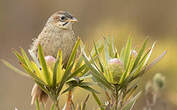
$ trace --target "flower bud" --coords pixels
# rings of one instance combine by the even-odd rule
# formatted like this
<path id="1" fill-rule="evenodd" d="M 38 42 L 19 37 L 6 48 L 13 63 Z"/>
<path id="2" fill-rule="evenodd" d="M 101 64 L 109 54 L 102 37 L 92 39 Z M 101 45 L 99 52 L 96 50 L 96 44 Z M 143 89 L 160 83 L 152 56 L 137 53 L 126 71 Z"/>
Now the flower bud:
<path id="1" fill-rule="evenodd" d="M 53 56 L 45 56 L 45 58 L 47 65 L 51 67 L 55 64 L 56 60 Z"/>
<path id="2" fill-rule="evenodd" d="M 108 69 L 111 73 L 113 77 L 113 81 L 117 83 L 118 82 L 119 82 L 121 76 L 123 71 L 123 63 L 119 60 L 121 59 L 115 58 L 111 59 L 108 61 Z"/>
<path id="3" fill-rule="evenodd" d="M 31 104 L 34 104 L 34 102 L 37 98 L 39 102 L 46 104 L 46 103 L 48 99 L 48 95 L 43 91 L 42 90 L 36 83 L 33 87 L 31 94 L 32 97 Z"/>
<path id="4" fill-rule="evenodd" d="M 158 73 L 154 75 L 156 76 L 153 77 L 153 83 L 155 88 L 159 90 L 160 89 L 164 87 L 165 83 L 165 78 L 162 74 Z"/>

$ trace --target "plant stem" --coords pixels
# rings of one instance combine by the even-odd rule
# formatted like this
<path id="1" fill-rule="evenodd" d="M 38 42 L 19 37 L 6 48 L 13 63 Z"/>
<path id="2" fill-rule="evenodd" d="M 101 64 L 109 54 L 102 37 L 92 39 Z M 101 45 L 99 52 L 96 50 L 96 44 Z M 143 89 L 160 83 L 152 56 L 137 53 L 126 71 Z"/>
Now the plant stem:
<path id="1" fill-rule="evenodd" d="M 68 93 L 68 98 L 67 103 L 66 110 L 70 110 L 71 109 L 71 105 L 72 95 L 72 91 L 71 89 Z"/>
<path id="2" fill-rule="evenodd" d="M 37 98 L 35 101 L 36 106 L 36 110 L 40 110 L 39 102 Z"/>
<path id="3" fill-rule="evenodd" d="M 117 110 L 118 106 L 118 90 L 116 85 L 115 87 L 115 110 Z"/>
<path id="4" fill-rule="evenodd" d="M 118 106 L 118 94 L 116 94 L 116 95 L 115 99 L 116 97 L 115 101 L 116 105 L 115 106 L 115 110 L 117 110 Z"/>
<path id="5" fill-rule="evenodd" d="M 60 110 L 58 102 L 59 101 L 55 101 L 55 105 L 57 110 Z"/>
<path id="6" fill-rule="evenodd" d="M 55 104 L 54 102 L 51 106 L 50 110 L 55 110 Z"/>
<path id="7" fill-rule="evenodd" d="M 42 110 L 45 110 L 45 105 L 42 101 Z"/>

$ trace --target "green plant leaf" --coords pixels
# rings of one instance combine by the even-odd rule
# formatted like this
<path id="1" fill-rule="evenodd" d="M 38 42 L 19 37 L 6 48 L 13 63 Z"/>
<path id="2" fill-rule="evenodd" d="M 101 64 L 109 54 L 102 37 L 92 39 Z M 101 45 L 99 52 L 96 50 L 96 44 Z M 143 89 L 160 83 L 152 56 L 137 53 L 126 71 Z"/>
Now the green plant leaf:
<path id="1" fill-rule="evenodd" d="M 80 87 L 86 90 L 91 92 L 98 93 L 96 90 L 88 86 L 77 85 Z"/>
<path id="2" fill-rule="evenodd" d="M 1 58 L 2 63 L 4 63 L 7 67 L 11 69 L 17 73 L 20 73 L 18 74 L 28 77 L 30 76 L 26 73 L 20 70 L 12 65 L 6 61 L 2 59 Z"/>
<path id="3" fill-rule="evenodd" d="M 92 78 L 92 75 L 90 74 L 86 74 L 88 75 L 84 75 L 78 78 L 81 80 L 83 80 L 87 79 Z"/>
<path id="4" fill-rule="evenodd" d="M 144 62 L 143 66 L 146 65 L 152 53 L 154 47 L 156 43 L 157 42 L 154 42 L 151 48 L 149 53 L 146 58 L 146 60 Z"/>
<path id="5" fill-rule="evenodd" d="M 72 61 L 73 63 L 77 52 L 77 50 L 80 44 L 80 39 L 78 39 L 74 46 L 74 47 L 68 61 L 67 64 L 66 68 L 67 68 L 71 65 Z"/>
<path id="6" fill-rule="evenodd" d="M 121 76 L 120 81 L 119 79 L 119 84 L 122 84 L 125 79 L 128 72 L 128 68 Z"/>
<path id="7" fill-rule="evenodd" d="M 95 43 L 97 47 L 98 53 L 101 53 L 103 51 L 104 47 L 102 42 L 100 41 L 101 42 L 97 42 Z M 91 53 L 91 55 L 94 59 L 96 57 L 96 53 L 95 48 L 92 48 Z M 83 48 L 83 47 L 82 46 L 82 48 Z"/>
<path id="8" fill-rule="evenodd" d="M 166 55 L 167 51 L 164 51 L 160 56 L 156 58 L 148 65 L 141 70 L 138 75 L 134 76 L 133 75 L 133 74 L 130 75 L 132 76 L 128 78 L 130 78 L 129 82 L 133 81 L 135 79 L 140 76 L 141 76 L 151 68 L 157 63 Z"/>
<path id="9" fill-rule="evenodd" d="M 59 50 L 59 55 L 56 62 L 55 63 L 53 71 L 53 87 L 56 87 L 57 81 L 57 77 L 56 79 L 57 75 L 57 72 L 58 66 L 60 62 L 62 59 L 59 58 L 63 57 L 61 55 L 61 50 Z"/>
<path id="10" fill-rule="evenodd" d="M 81 72 L 86 68 L 86 65 L 85 64 L 75 70 L 67 79 L 68 80 L 73 77 L 80 73 Z"/>
<path id="11" fill-rule="evenodd" d="M 61 81 L 64 74 L 62 62 L 62 52 L 60 48 L 57 55 L 57 59 L 59 59 L 59 64 L 58 64 L 56 72 L 57 72 L 56 75 L 56 82 L 57 84 L 61 82 L 59 81 Z"/>
<path id="12" fill-rule="evenodd" d="M 29 53 L 34 61 L 38 67 L 39 68 L 41 68 L 41 66 L 38 59 L 34 53 L 30 50 L 28 50 Z"/>
<path id="13" fill-rule="evenodd" d="M 79 56 L 79 58 L 76 63 L 75 67 L 76 69 L 80 67 L 81 66 L 83 61 L 83 57 L 81 56 Z"/>
<path id="14" fill-rule="evenodd" d="M 19 52 L 15 51 L 14 52 L 14 53 L 18 59 L 20 63 L 21 63 L 27 66 L 27 65 L 24 59 L 20 54 Z"/>
<path id="15" fill-rule="evenodd" d="M 137 88 L 138 87 L 137 84 L 135 84 L 129 88 L 126 92 L 125 94 L 126 94 L 123 99 L 123 103 L 126 102 L 132 97 L 135 92 L 135 91 Z"/>
<path id="16" fill-rule="evenodd" d="M 94 59 L 90 54 L 91 59 L 90 63 L 91 65 L 93 68 L 94 69 L 98 72 L 95 73 L 99 73 L 98 74 L 103 80 L 107 81 L 104 76 L 103 74 L 105 73 L 101 71 L 97 65 L 95 61 L 96 59 L 97 58 Z M 87 55 L 83 52 L 85 56 Z M 99 57 L 98 55 L 97 57 Z M 86 56 L 85 58 L 87 58 Z M 100 61 L 100 63 L 101 63 L 101 62 Z M 91 64 L 91 63 L 92 63 L 93 64 Z M 103 68 L 103 65 L 102 66 Z M 104 70 L 103 69 L 103 71 L 104 71 Z"/>
<path id="17" fill-rule="evenodd" d="M 133 71 L 139 62 L 145 50 L 147 43 L 148 39 L 147 38 L 144 42 L 144 43 L 137 56 L 132 69 L 131 72 Z"/>
<path id="18" fill-rule="evenodd" d="M 43 74 L 39 67 L 37 66 L 35 62 L 32 61 L 31 64 L 32 64 L 33 72 L 36 76 L 37 74 L 37 78 L 38 76 L 41 80 L 45 81 L 45 80 L 42 74 Z"/>
<path id="19" fill-rule="evenodd" d="M 124 68 L 127 69 L 127 65 L 128 65 L 130 59 L 131 49 L 132 44 L 132 40 L 129 36 L 129 38 L 126 45 L 125 49 L 124 58 Z"/>
<path id="20" fill-rule="evenodd" d="M 131 99 L 127 104 L 126 103 L 124 107 L 123 105 L 123 108 L 120 110 L 132 110 L 135 103 L 138 97 L 140 96 L 141 92 L 139 92 L 136 96 Z"/>
<path id="21" fill-rule="evenodd" d="M 40 44 L 39 43 L 38 49 L 38 53 L 40 62 L 44 76 L 46 81 L 49 86 L 51 86 L 51 83 L 50 78 L 51 80 L 50 76 L 47 66 L 44 56 L 42 48 Z"/>
<path id="22" fill-rule="evenodd" d="M 104 41 L 104 50 L 106 62 L 107 64 L 110 58 L 109 51 L 106 39 Z"/>
<path id="23" fill-rule="evenodd" d="M 104 72 L 104 69 L 101 61 L 99 55 L 95 42 L 94 41 L 94 46 L 96 54 L 98 57 L 98 61 L 102 72 Z"/>
<path id="24" fill-rule="evenodd" d="M 23 58 L 25 62 L 29 69 L 33 71 L 33 69 L 30 61 L 26 53 L 23 49 L 24 48 L 21 48 L 21 52 L 23 56 Z"/>
<path id="25" fill-rule="evenodd" d="M 110 37 L 112 38 L 111 41 L 112 39 L 111 43 L 113 54 L 113 58 L 116 57 L 117 59 L 118 55 L 117 57 L 118 54 L 114 44 L 115 39 L 114 41 L 114 37 Z"/>
<path id="26" fill-rule="evenodd" d="M 121 51 L 120 55 L 120 59 L 123 63 L 124 62 L 124 58 L 125 48 L 122 48 Z"/>
<path id="27" fill-rule="evenodd" d="M 26 65 L 22 65 L 25 70 L 34 80 L 39 82 L 44 85 L 45 85 L 47 84 L 43 81 L 37 76 L 36 77 L 35 71 L 32 72 Z"/>
<path id="28" fill-rule="evenodd" d="M 88 67 L 92 72 L 91 71 L 92 74 L 98 82 L 102 83 L 105 87 L 112 90 L 112 85 L 108 82 L 107 82 L 105 78 L 103 80 L 103 78 L 100 74 L 95 68 L 96 67 L 92 67 L 94 66 L 88 61 L 87 57 L 84 52 L 83 50 L 83 57 L 85 62 Z"/>
<path id="29" fill-rule="evenodd" d="M 57 90 L 57 94 L 59 94 L 59 93 L 63 87 L 63 86 L 67 80 L 65 80 L 69 78 L 68 77 L 71 72 L 72 68 L 74 64 L 73 62 L 67 69 L 66 67 L 66 71 L 65 71 L 59 86 Z"/>
<path id="30" fill-rule="evenodd" d="M 134 76 L 138 75 L 141 70 L 142 70 L 146 59 L 151 50 L 148 50 L 145 54 L 140 62 L 134 70 L 134 72 L 133 70 L 131 74 L 135 75 Z"/>
<path id="31" fill-rule="evenodd" d="M 49 90 L 45 87 L 45 85 L 40 82 L 36 80 L 35 81 L 38 85 L 46 94 L 50 95 L 50 94 Z"/>
<path id="32" fill-rule="evenodd" d="M 38 99 L 36 98 L 35 104 L 36 106 L 36 110 L 40 110 L 40 107 Z"/>
<path id="33" fill-rule="evenodd" d="M 151 49 L 147 51 L 140 61 L 139 65 L 138 66 L 132 74 L 134 74 L 136 77 L 137 73 L 138 75 L 139 73 L 142 69 L 147 63 L 151 55 L 153 49 L 155 45 L 155 42 L 154 42 Z"/>
<path id="34" fill-rule="evenodd" d="M 125 49 L 121 50 L 125 52 L 122 52 L 124 65 L 125 71 L 121 76 L 119 83 L 120 84 L 123 82 L 127 75 L 129 71 L 130 61 L 131 51 L 132 41 L 132 40 L 129 36 L 129 38 L 126 45 L 125 50 L 123 50 Z"/>
<path id="35" fill-rule="evenodd" d="M 75 86 L 72 85 L 70 86 L 63 91 L 62 92 L 61 94 L 63 94 L 73 89 Z"/>
<path id="36" fill-rule="evenodd" d="M 100 100 L 97 95 L 93 92 L 92 91 L 92 95 L 96 102 L 100 108 L 102 110 L 104 110 L 104 108 L 103 108 Z"/>
<path id="37" fill-rule="evenodd" d="M 84 99 L 82 110 L 86 110 L 86 104 L 89 98 L 89 96 L 88 94 L 85 100 Z"/>

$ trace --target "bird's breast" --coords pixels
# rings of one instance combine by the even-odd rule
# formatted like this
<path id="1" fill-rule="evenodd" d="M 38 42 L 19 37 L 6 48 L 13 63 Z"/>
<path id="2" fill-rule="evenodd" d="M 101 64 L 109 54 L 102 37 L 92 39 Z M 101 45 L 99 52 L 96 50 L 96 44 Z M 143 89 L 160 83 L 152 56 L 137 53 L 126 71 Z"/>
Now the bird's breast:
<path id="1" fill-rule="evenodd" d="M 61 49 L 63 54 L 63 60 L 64 62 L 67 61 L 71 53 L 73 47 L 76 41 L 76 37 L 74 35 L 73 31 L 72 31 L 64 30 L 66 31 L 57 32 L 47 33 L 49 34 L 45 33 L 45 34 L 42 38 L 44 39 L 40 41 L 42 42 L 40 42 L 43 48 L 45 56 L 50 55 L 56 57 L 59 49 Z"/>

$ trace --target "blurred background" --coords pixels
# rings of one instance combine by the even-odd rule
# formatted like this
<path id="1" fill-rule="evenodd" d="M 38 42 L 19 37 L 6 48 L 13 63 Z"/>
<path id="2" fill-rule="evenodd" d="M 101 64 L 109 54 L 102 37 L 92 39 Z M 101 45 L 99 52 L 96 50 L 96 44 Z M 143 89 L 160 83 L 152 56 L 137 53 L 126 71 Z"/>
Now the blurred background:
<path id="1" fill-rule="evenodd" d="M 141 80 L 140 89 L 144 90 L 144 85 L 148 80 L 152 79 L 153 74 L 160 72 L 166 77 L 166 85 L 164 89 L 161 93 L 161 100 L 168 106 L 168 110 L 177 110 L 177 79 L 176 81 L 177 73 L 177 25 L 177 0 L 96 0 L 94 1 L 88 0 L 22 0 L 0 0 L 0 59 L 5 59 L 20 68 L 15 57 L 12 52 L 13 49 L 19 49 L 19 47 L 23 47 L 26 51 L 29 48 L 33 38 L 37 37 L 49 16 L 54 12 L 58 10 L 66 10 L 73 14 L 80 22 L 74 25 L 74 32 L 89 45 L 92 43 L 93 39 L 100 39 L 104 36 L 114 36 L 116 40 L 116 44 L 119 49 L 126 41 L 127 37 L 131 34 L 134 40 L 134 44 L 136 48 L 140 47 L 144 39 L 148 37 L 150 38 L 149 45 L 151 45 L 154 41 L 158 41 L 151 59 L 155 58 L 167 48 L 168 52 L 164 59 L 143 76 Z M 32 80 L 21 76 L 15 73 L 0 63 L 0 110 L 14 110 L 15 106 L 21 110 L 31 110 L 35 108 L 30 105 L 31 96 L 30 95 L 31 89 L 34 83 Z M 141 110 L 144 103 L 143 94 L 137 103 L 134 110 Z M 88 105 L 90 109 L 96 108 L 95 102 L 90 98 Z M 78 97 L 86 97 L 82 89 L 80 95 L 74 98 L 79 102 L 83 100 Z"/>

